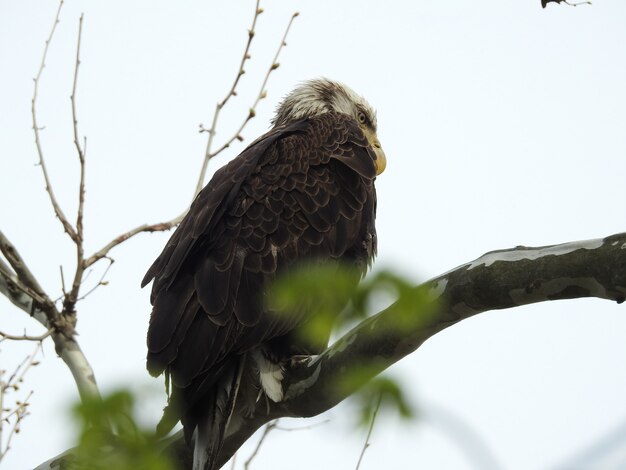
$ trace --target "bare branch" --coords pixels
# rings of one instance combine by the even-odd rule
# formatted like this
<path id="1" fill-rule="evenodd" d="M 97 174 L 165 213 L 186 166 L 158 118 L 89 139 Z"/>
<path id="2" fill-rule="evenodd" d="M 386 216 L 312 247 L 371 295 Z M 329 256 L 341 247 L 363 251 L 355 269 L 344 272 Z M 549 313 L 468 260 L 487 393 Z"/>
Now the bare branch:
<path id="1" fill-rule="evenodd" d="M 264 441 L 268 435 L 272 430 L 276 428 L 279 420 L 274 420 L 276 421 L 271 422 L 266 425 L 262 434 L 253 452 L 248 459 L 244 462 L 244 469 L 249 470 L 251 464 L 254 459 L 257 455 Z"/>
<path id="2" fill-rule="evenodd" d="M 54 317 L 55 311 L 54 305 L 42 288 L 37 280 L 24 261 L 14 245 L 8 239 L 0 229 L 0 250 L 15 272 L 17 277 L 16 279 L 11 276 L 11 273 L 6 271 L 6 264 L 0 265 L 0 277 L 4 277 L 7 282 L 11 282 L 20 290 L 29 296 L 41 305 L 43 309 L 51 318 Z"/>
<path id="3" fill-rule="evenodd" d="M 215 151 L 211 151 L 214 137 L 216 133 L 216 127 L 220 112 L 231 96 L 236 96 L 236 87 L 241 77 L 245 72 L 243 68 L 246 60 L 250 58 L 249 51 L 250 45 L 255 33 L 254 29 L 258 16 L 263 10 L 259 8 L 259 1 L 257 0 L 252 26 L 249 32 L 248 40 L 237 76 L 229 92 L 223 100 L 217 104 L 212 123 L 211 128 L 207 130 L 201 124 L 200 128 L 201 132 L 208 132 L 209 136 L 206 147 L 204 160 L 194 195 L 194 197 L 198 194 L 204 185 L 204 181 L 209 161 L 227 148 L 236 140 L 243 140 L 241 133 L 251 119 L 255 117 L 258 103 L 267 96 L 266 87 L 271 73 L 279 67 L 278 59 L 281 51 L 286 45 L 286 39 L 294 19 L 300 14 L 296 11 L 291 17 L 284 33 L 280 44 L 270 66 L 267 71 L 258 94 L 247 115 L 240 126 L 232 136 L 224 142 L 222 146 Z"/>
<path id="4" fill-rule="evenodd" d="M 217 104 L 213 117 L 211 128 L 207 131 L 209 134 L 203 162 L 194 194 L 194 198 L 200 191 L 204 185 L 204 181 L 209 161 L 214 155 L 211 154 L 211 149 L 216 132 L 216 128 L 220 112 L 230 99 L 231 97 L 236 95 L 236 89 L 240 79 L 245 72 L 244 67 L 247 60 L 251 57 L 249 53 L 250 47 L 255 34 L 256 23 L 259 16 L 263 11 L 259 6 L 261 0 L 256 0 L 255 9 L 251 27 L 248 31 L 248 38 L 237 74 L 233 83 L 230 89 L 223 100 Z M 201 130 L 203 129 L 201 125 Z"/>
<path id="5" fill-rule="evenodd" d="M 14 407 L 7 407 L 5 403 L 6 397 L 9 392 L 17 392 L 24 380 L 26 374 L 30 368 L 38 365 L 40 363 L 36 359 L 37 354 L 41 351 L 41 342 L 39 342 L 32 353 L 25 358 L 16 368 L 5 382 L 4 378 L 6 371 L 0 369 L 0 463 L 10 449 L 13 436 L 20 432 L 20 426 L 23 420 L 29 413 L 28 411 L 29 401 L 33 393 L 31 390 L 23 400 L 16 400 Z M 10 425 L 9 433 L 5 443 L 3 443 L 3 433 L 5 425 Z"/>
<path id="6" fill-rule="evenodd" d="M 0 258 L 0 292 L 11 300 L 18 295 L 23 295 L 29 298 L 28 304 L 32 307 L 32 301 L 39 302 L 44 302 L 44 299 L 34 291 L 22 283 L 6 264 Z"/>
<path id="7" fill-rule="evenodd" d="M 77 242 L 78 236 L 74 228 L 69 222 L 58 202 L 55 195 L 50 181 L 45 162 L 42 145 L 41 146 L 39 131 L 43 128 L 40 128 L 37 122 L 36 107 L 40 79 L 44 69 L 49 46 L 54 35 L 64 1 L 60 0 L 57 12 L 53 26 L 46 42 L 39 69 L 34 80 L 34 89 L 31 103 L 32 125 L 35 137 L 35 142 L 39 159 L 39 164 L 41 167 L 50 201 L 53 207 L 55 214 L 62 224 L 65 231 L 73 241 Z"/>
<path id="8" fill-rule="evenodd" d="M 266 86 L 269 79 L 270 74 L 279 67 L 278 59 L 282 50 L 286 45 L 286 39 L 294 19 L 300 14 L 297 12 L 292 15 L 289 21 L 279 46 L 270 66 L 267 71 L 257 96 L 253 104 L 249 109 L 249 113 L 232 137 L 228 140 L 216 151 L 210 154 L 209 159 L 214 157 L 226 149 L 236 140 L 243 140 L 241 134 L 247 124 L 256 114 L 256 109 L 260 101 L 267 96 Z"/>
<path id="9" fill-rule="evenodd" d="M 84 271 L 84 248 L 83 219 L 85 192 L 85 161 L 86 139 L 85 140 L 85 148 L 81 147 L 78 130 L 78 123 L 76 109 L 76 92 L 80 62 L 80 48 L 82 35 L 83 15 L 82 13 L 79 20 L 78 34 L 72 93 L 70 99 L 71 101 L 74 141 L 79 160 L 80 174 L 78 205 L 76 225 L 76 236 L 75 240 L 76 248 L 76 268 L 71 291 L 65 297 L 63 310 L 67 312 L 73 312 L 78 298 Z"/>
<path id="10" fill-rule="evenodd" d="M 376 406 L 373 412 L 371 421 L 365 441 L 357 463 L 356 470 L 359 470 L 363 457 L 366 451 L 370 444 L 369 443 L 372 432 L 378 412 L 381 404 L 382 398 L 382 391 L 379 395 Z"/>
<path id="11" fill-rule="evenodd" d="M 22 335 L 13 335 L 5 333 L 0 330 L 0 338 L 1 336 L 0 342 L 4 340 L 25 341 L 31 341 L 40 342 L 47 338 L 54 332 L 53 327 L 41 335 L 35 336 L 30 336 L 25 333 Z"/>
<path id="12" fill-rule="evenodd" d="M 102 248 L 93 254 L 84 261 L 84 268 L 88 268 L 101 259 L 107 257 L 110 250 L 134 236 L 140 233 L 147 232 L 157 232 L 166 231 L 178 225 L 186 213 L 184 213 L 170 221 L 150 225 L 146 224 L 141 225 L 129 231 L 118 236 Z"/>
<path id="13" fill-rule="evenodd" d="M 9 299 L 14 305 L 22 310 L 30 316 L 34 317 L 38 321 L 47 328 L 50 324 L 47 316 L 45 312 L 36 306 L 39 302 L 29 293 L 25 292 L 31 292 L 36 297 L 38 295 L 24 286 L 22 291 L 18 286 L 19 282 L 15 276 L 6 276 L 0 266 L 0 293 Z M 0 265 L 3 265 L 3 264 L 0 259 Z"/>
<path id="14" fill-rule="evenodd" d="M 81 397 L 90 396 L 100 396 L 93 371 L 90 365 L 79 346 L 74 337 L 74 327 L 75 317 L 71 315 L 60 315 L 53 303 L 46 294 L 39 295 L 28 286 L 24 286 L 25 293 L 19 289 L 19 280 L 11 276 L 11 272 L 5 272 L 8 267 L 4 263 L 0 263 L 0 293 L 6 296 L 17 306 L 49 329 L 55 329 L 51 335 L 55 344 L 55 350 L 66 364 L 72 373 Z M 30 273 L 17 252 L 0 231 L 0 247 L 5 255 L 14 266 L 23 267 L 25 277 Z M 7 247 L 10 251 L 11 258 L 4 252 Z"/>
<path id="15" fill-rule="evenodd" d="M 97 284 L 84 294 L 76 300 L 82 300 L 91 294 L 98 288 L 108 284 L 108 282 L 104 280 L 113 263 L 115 262 L 113 258 L 108 257 L 104 257 L 109 261 L 109 263 L 103 272 Z M 83 282 L 86 280 L 86 276 L 83 280 Z"/>
<path id="16" fill-rule="evenodd" d="M 322 426 L 330 422 L 330 419 L 325 419 L 323 421 L 304 426 L 286 427 L 276 425 L 275 428 L 277 430 L 288 432 L 300 431 L 313 429 L 317 427 Z"/>

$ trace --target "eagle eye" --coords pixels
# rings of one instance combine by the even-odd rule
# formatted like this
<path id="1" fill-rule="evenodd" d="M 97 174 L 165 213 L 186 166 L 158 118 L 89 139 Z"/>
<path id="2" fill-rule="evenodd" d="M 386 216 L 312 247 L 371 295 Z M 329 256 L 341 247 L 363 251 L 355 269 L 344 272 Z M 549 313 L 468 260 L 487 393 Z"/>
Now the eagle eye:
<path id="1" fill-rule="evenodd" d="M 357 118 L 359 123 L 361 124 L 365 124 L 367 122 L 367 118 L 364 112 L 358 112 Z"/>

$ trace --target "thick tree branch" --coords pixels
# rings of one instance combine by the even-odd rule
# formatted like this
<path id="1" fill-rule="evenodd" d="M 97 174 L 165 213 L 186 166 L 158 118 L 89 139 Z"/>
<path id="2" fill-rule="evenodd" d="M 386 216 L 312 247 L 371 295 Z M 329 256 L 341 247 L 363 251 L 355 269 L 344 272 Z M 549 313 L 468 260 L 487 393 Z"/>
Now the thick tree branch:
<path id="1" fill-rule="evenodd" d="M 22 399 L 15 400 L 14 405 L 7 403 L 8 394 L 18 392 L 23 384 L 24 378 L 30 368 L 37 366 L 40 362 L 35 358 L 41 351 L 41 342 L 38 343 L 34 351 L 23 360 L 15 369 L 12 374 L 5 380 L 6 370 L 0 370 L 0 462 L 11 448 L 11 443 L 12 439 L 20 430 L 21 423 L 25 417 L 29 415 L 29 402 L 33 392 L 31 391 Z M 3 431 L 8 428 L 8 436 L 4 440 Z"/>
<path id="2" fill-rule="evenodd" d="M 398 313 L 396 303 L 362 322 L 306 365 L 288 368 L 283 382 L 286 401 L 268 404 L 260 399 L 254 414 L 232 420 L 233 428 L 229 428 L 220 457 L 220 465 L 224 465 L 253 433 L 266 423 L 281 417 L 309 417 L 325 412 L 355 392 L 365 382 L 355 383 L 350 387 L 340 380 L 348 370 L 364 370 L 370 379 L 415 350 L 427 340 L 442 330 L 474 315 L 491 310 L 506 309 L 543 301 L 592 297 L 615 301 L 621 304 L 626 298 L 626 232 L 601 239 L 574 242 L 557 245 L 533 248 L 521 246 L 511 249 L 493 251 L 426 282 L 415 289 L 428 288 L 434 301 L 430 312 L 416 311 L 410 313 L 418 319 L 411 328 L 399 329 L 393 319 Z M 168 438 L 168 450 L 184 468 L 191 468 L 192 452 L 183 441 L 182 432 Z M 59 469 L 66 456 L 59 456 L 41 465 L 40 469 Z"/>
<path id="3" fill-rule="evenodd" d="M 90 364 L 73 335 L 70 338 L 62 334 L 53 334 L 52 336 L 55 346 L 55 351 L 68 367 L 76 384 L 81 400 L 87 398 L 100 397 L 100 395 L 94 372 Z"/>
<path id="4" fill-rule="evenodd" d="M 244 419 L 240 427 L 229 431 L 220 461 L 225 463 L 243 443 L 264 423 L 280 417 L 307 417 L 316 415 L 328 410 L 356 391 L 357 383 L 354 388 L 336 387 L 346 370 L 362 369 L 373 377 L 415 350 L 428 339 L 442 330 L 476 314 L 492 310 L 511 308 L 543 301 L 592 297 L 622 302 L 626 299 L 626 232 L 605 238 L 537 248 L 521 247 L 491 252 L 431 280 L 418 287 L 428 287 L 436 301 L 434 312 L 430 312 L 411 329 L 387 328 L 396 313 L 394 305 L 364 321 L 340 339 L 306 367 L 288 370 L 284 381 L 287 401 L 272 405 L 267 413 L 266 403 L 261 403 L 252 417 Z M 425 312 L 411 312 L 419 316 Z"/>
<path id="5" fill-rule="evenodd" d="M 81 397 L 90 396 L 99 396 L 98 390 L 93 371 L 83 352 L 74 337 L 74 325 L 75 317 L 71 315 L 61 315 L 54 304 L 43 290 L 32 273 L 28 268 L 16 249 L 0 230 L 0 249 L 17 274 L 15 275 L 9 271 L 9 267 L 0 259 L 0 293 L 6 296 L 12 303 L 37 320 L 46 328 L 53 331 L 51 335 L 55 345 L 55 350 L 71 371 Z"/>
<path id="6" fill-rule="evenodd" d="M 583 1 L 572 3 L 571 3 L 567 0 L 541 0 L 542 8 L 546 8 L 547 4 L 553 2 L 558 4 L 563 3 L 564 3 L 570 6 L 574 6 L 575 7 L 579 5 L 586 4 L 590 5 L 593 3 L 590 1 Z"/>
<path id="7" fill-rule="evenodd" d="M 226 95 L 216 106 L 210 130 L 200 125 L 201 132 L 207 132 L 209 135 L 201 169 L 194 192 L 194 199 L 203 187 L 209 161 L 227 148 L 236 140 L 243 140 L 241 133 L 248 123 L 256 114 L 256 109 L 260 101 L 267 96 L 266 87 L 271 73 L 279 67 L 278 59 L 282 50 L 286 45 L 286 39 L 294 19 L 300 14 L 296 12 L 292 15 L 287 25 L 279 46 L 262 82 L 259 92 L 242 123 L 233 135 L 222 144 L 223 145 L 213 152 L 212 148 L 219 118 L 220 112 L 232 97 L 237 95 L 237 87 L 241 78 L 245 72 L 244 65 L 250 58 L 250 46 L 255 33 L 256 22 L 263 10 L 256 1 L 255 11 L 250 29 L 248 31 L 248 38 L 237 74 L 231 87 Z M 177 226 L 186 214 L 187 209 L 180 215 L 168 221 L 154 224 L 144 224 L 136 227 L 118 236 L 102 248 L 84 260 L 83 265 L 85 269 L 107 256 L 111 249 L 140 233 L 166 231 Z"/>
<path id="8" fill-rule="evenodd" d="M 17 249 L 0 229 L 0 251 L 11 266 L 16 275 L 12 274 L 7 265 L 3 262 L 0 263 L 0 278 L 3 286 L 0 286 L 0 292 L 6 295 L 12 302 L 20 307 L 27 305 L 32 310 L 28 313 L 32 314 L 34 306 L 46 314 L 47 320 L 44 326 L 48 327 L 47 321 L 53 321 L 58 314 L 52 301 L 43 290 L 41 286 L 19 253 Z M 30 303 L 21 295 L 18 295 L 16 291 L 20 291 L 24 295 L 30 297 Z M 16 304 L 18 297 L 21 305 Z M 37 305 L 32 305 L 33 300 Z"/>

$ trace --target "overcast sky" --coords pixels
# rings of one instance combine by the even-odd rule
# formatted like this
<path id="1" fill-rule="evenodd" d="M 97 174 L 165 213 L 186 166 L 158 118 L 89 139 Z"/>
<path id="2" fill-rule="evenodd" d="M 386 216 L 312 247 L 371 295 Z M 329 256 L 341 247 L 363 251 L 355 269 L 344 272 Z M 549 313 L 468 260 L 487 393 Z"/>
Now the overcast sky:
<path id="1" fill-rule="evenodd" d="M 344 82 L 366 97 L 378 111 L 379 136 L 388 157 L 387 171 L 377 180 L 379 252 L 376 268 L 394 268 L 420 282 L 490 251 L 520 245 L 544 245 L 606 236 L 626 230 L 626 2 L 598 0 L 592 6 L 540 5 L 540 0 L 320 1 L 265 2 L 239 95 L 222 115 L 217 138 L 228 138 L 246 114 L 293 10 L 300 12 L 256 117 L 243 133 L 248 143 L 267 129 L 276 103 L 300 81 L 323 75 Z M 92 252 L 135 225 L 173 218 L 190 202 L 207 138 L 197 132 L 199 123 L 210 124 L 214 107 L 235 77 L 255 1 L 66 1 L 41 82 L 39 108 L 42 142 L 56 193 L 66 212 L 75 218 L 78 167 L 72 141 L 70 101 L 78 17 L 85 14 L 78 97 L 79 131 L 88 137 L 87 198 L 85 213 L 86 252 Z M 388 372 L 403 381 L 423 419 L 407 424 L 390 414 L 377 422 L 362 470 L 383 468 L 553 470 L 585 453 L 626 422 L 626 309 L 606 301 L 588 299 L 547 303 L 478 315 L 437 335 Z M 49 207 L 33 142 L 30 111 L 33 81 L 58 4 L 54 1 L 0 0 L 0 227 L 17 246 L 52 297 L 60 293 L 59 264 L 67 274 L 73 269 L 74 249 Z M 150 379 L 144 368 L 146 330 L 150 309 L 147 290 L 139 290 L 140 279 L 170 234 L 140 235 L 111 252 L 116 261 L 107 278 L 110 283 L 79 304 L 79 340 L 104 391 L 121 386 L 148 391 L 143 413 L 147 423 L 157 422 L 163 402 L 162 380 Z M 78 397 L 71 376 L 48 340 L 42 365 L 28 374 L 25 389 L 34 388 L 31 410 L 4 463 L 5 468 L 30 468 L 73 445 L 73 435 L 66 408 Z M 292 469 L 297 458 L 299 469 L 354 468 L 366 433 L 354 430 L 349 402 L 316 419 L 332 421 L 311 431 L 275 432 L 252 468 Z M 0 331 L 39 334 L 42 327 L 0 297 Z M 32 346 L 5 342 L 0 345 L 0 367 L 12 368 Z M 241 151 L 243 143 L 218 157 L 210 166 L 210 173 Z M 105 265 L 99 265 L 86 283 L 96 282 Z"/>

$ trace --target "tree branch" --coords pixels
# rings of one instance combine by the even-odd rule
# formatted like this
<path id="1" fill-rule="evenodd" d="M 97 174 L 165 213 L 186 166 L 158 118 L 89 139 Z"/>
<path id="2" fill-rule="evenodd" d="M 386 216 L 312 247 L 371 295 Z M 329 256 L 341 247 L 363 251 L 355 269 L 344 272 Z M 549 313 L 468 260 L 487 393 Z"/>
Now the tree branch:
<path id="1" fill-rule="evenodd" d="M 558 4 L 563 3 L 567 4 L 567 5 L 575 7 L 579 5 L 586 4 L 590 5 L 593 3 L 590 1 L 582 1 L 574 3 L 571 3 L 567 0 L 541 0 L 542 8 L 546 8 L 547 4 L 553 2 Z"/>
<path id="2" fill-rule="evenodd" d="M 51 335 L 55 345 L 55 350 L 71 371 L 81 397 L 90 396 L 100 396 L 92 368 L 74 337 L 74 327 L 75 315 L 60 315 L 54 304 L 41 288 L 39 284 L 24 262 L 17 250 L 0 230 L 0 249 L 18 275 L 12 276 L 5 263 L 0 262 L 0 293 L 6 296 L 15 305 L 37 320 L 45 327 L 54 331 Z M 22 279 L 25 279 L 23 288 L 18 287 L 22 284 Z"/>
<path id="3" fill-rule="evenodd" d="M 133 229 L 118 236 L 102 248 L 87 258 L 84 262 L 84 268 L 87 268 L 91 266 L 101 259 L 106 257 L 111 249 L 140 233 L 147 232 L 159 232 L 168 230 L 178 225 L 184 216 L 186 212 L 175 218 L 166 222 L 151 224 L 143 224 Z"/>
<path id="4" fill-rule="evenodd" d="M 359 470 L 361 464 L 365 453 L 367 449 L 370 445 L 370 440 L 373 429 L 379 409 L 381 404 L 383 394 L 380 392 L 377 402 L 376 406 L 372 414 L 371 420 L 363 447 L 356 465 L 356 470 Z"/>
<path id="5" fill-rule="evenodd" d="M 238 73 L 232 86 L 225 98 L 217 104 L 213 117 L 211 128 L 207 130 L 200 124 L 200 131 L 209 133 L 209 135 L 203 163 L 194 196 L 198 194 L 204 185 L 204 181 L 209 161 L 227 148 L 236 140 L 243 140 L 241 133 L 251 119 L 255 117 L 258 103 L 267 96 L 266 86 L 269 79 L 270 74 L 279 67 L 278 58 L 283 48 L 287 45 L 286 40 L 294 19 L 299 16 L 298 12 L 293 13 L 288 23 L 276 53 L 267 71 L 256 98 L 249 110 L 247 115 L 240 126 L 232 136 L 224 142 L 222 146 L 215 151 L 211 150 L 216 130 L 217 122 L 222 109 L 232 96 L 236 96 L 236 88 L 241 77 L 245 73 L 244 66 L 246 61 L 251 57 L 249 53 L 250 46 L 255 33 L 255 27 L 258 16 L 264 11 L 259 6 L 259 0 L 257 0 L 252 26 L 248 31 L 248 41 L 246 45 Z"/>
<path id="6" fill-rule="evenodd" d="M 14 299 L 17 299 L 16 289 L 29 297 L 37 303 L 36 307 L 40 308 L 45 314 L 48 321 L 54 320 L 58 314 L 54 304 L 44 291 L 39 283 L 22 258 L 17 249 L 0 229 L 0 250 L 15 272 L 14 277 L 4 262 L 0 263 L 0 278 L 6 287 L 0 287 L 0 292 L 9 294 L 6 296 L 15 304 Z M 29 303 L 25 299 L 21 298 L 19 302 L 23 305 Z M 32 301 L 29 308 L 33 308 Z M 48 327 L 48 323 L 43 325 Z"/>
<path id="7" fill-rule="evenodd" d="M 389 328 L 397 314 L 396 303 L 362 322 L 307 364 L 286 368 L 283 383 L 286 401 L 267 404 L 265 400 L 259 400 L 253 415 L 232 419 L 230 423 L 239 423 L 236 428 L 228 428 L 218 465 L 224 465 L 256 430 L 270 421 L 284 417 L 311 417 L 327 411 L 355 392 L 363 383 L 337 387 L 346 370 L 363 370 L 370 379 L 415 350 L 435 334 L 467 318 L 486 311 L 512 308 L 543 301 L 592 297 L 623 303 L 626 298 L 626 232 L 604 238 L 535 248 L 521 246 L 511 249 L 493 251 L 417 286 L 416 289 L 428 288 L 434 301 L 431 312 L 415 311 L 410 313 L 421 320 L 408 329 Z M 168 439 L 168 451 L 180 464 L 180 468 L 191 468 L 192 452 L 185 443 L 181 431 Z M 68 453 L 43 463 L 38 469 L 59 469 Z"/>
<path id="8" fill-rule="evenodd" d="M 41 76 L 44 70 L 49 46 L 56 30 L 56 27 L 59 22 L 60 13 L 64 2 L 60 0 L 57 12 L 51 31 L 46 41 L 42 58 L 38 72 L 34 80 L 34 89 L 31 104 L 32 126 L 35 137 L 35 142 L 39 159 L 39 164 L 41 167 L 50 201 L 57 217 L 63 225 L 64 229 L 73 241 L 77 242 L 77 234 L 74 228 L 69 222 L 58 202 L 54 193 L 49 177 L 40 140 L 39 131 L 43 128 L 40 128 L 37 122 L 36 105 L 38 94 L 38 88 Z"/>
<path id="9" fill-rule="evenodd" d="M 25 333 L 22 335 L 14 335 L 5 333 L 0 330 L 0 342 L 4 340 L 23 341 L 31 341 L 40 342 L 50 336 L 54 331 L 54 329 L 49 329 L 44 333 L 40 335 L 34 336 L 28 335 Z"/>
<path id="10" fill-rule="evenodd" d="M 21 362 L 7 380 L 3 379 L 7 370 L 0 370 L 0 463 L 11 447 L 12 438 L 20 431 L 21 424 L 25 417 L 30 414 L 28 410 L 29 402 L 33 392 L 29 392 L 24 399 L 16 400 L 14 405 L 9 405 L 6 401 L 7 395 L 11 392 L 18 392 L 22 385 L 26 374 L 31 367 L 37 366 L 39 362 L 36 358 L 37 354 L 41 351 L 41 342 L 38 343 L 34 351 Z M 7 439 L 3 439 L 4 425 L 10 426 Z"/>
<path id="11" fill-rule="evenodd" d="M 241 133 L 247 124 L 256 114 L 256 108 L 261 100 L 267 96 L 266 87 L 270 74 L 279 67 L 278 58 L 282 50 L 286 45 L 286 39 L 294 19 L 298 16 L 298 11 L 293 14 L 288 23 L 276 53 L 271 64 L 266 73 L 259 92 L 246 117 L 235 133 L 223 143 L 221 147 L 215 151 L 211 151 L 220 113 L 231 97 L 237 94 L 236 90 L 240 79 L 245 72 L 244 65 L 251 57 L 249 52 L 251 43 L 255 33 L 256 22 L 263 9 L 259 7 L 260 0 L 257 0 L 252 23 L 248 33 L 248 38 L 237 74 L 234 81 L 225 97 L 217 105 L 213 116 L 211 128 L 206 130 L 201 124 L 199 129 L 209 134 L 201 169 L 194 192 L 194 199 L 203 187 L 209 161 L 227 148 L 236 140 L 243 140 Z M 107 256 L 111 249 L 140 233 L 166 231 L 177 226 L 187 213 L 187 209 L 180 215 L 168 221 L 154 224 L 143 224 L 118 236 L 102 248 L 87 258 L 83 264 L 85 269 Z"/>
<path id="12" fill-rule="evenodd" d="M 76 55 L 72 93 L 70 98 L 71 104 L 74 141 L 79 160 L 80 174 L 77 217 L 76 222 L 76 236 L 74 240 L 76 247 L 76 268 L 71 290 L 65 297 L 63 310 L 67 312 L 73 312 L 78 298 L 85 268 L 84 263 L 84 247 L 83 220 L 85 193 L 85 153 L 86 149 L 81 146 L 79 138 L 77 114 L 76 109 L 76 92 L 80 62 L 80 49 L 82 34 L 83 14 L 80 15 L 79 24 Z"/>
<path id="13" fill-rule="evenodd" d="M 491 310 L 504 309 L 545 301 L 586 297 L 595 297 L 622 303 L 626 298 L 626 232 L 605 238 L 536 248 L 522 247 L 506 250 L 493 251 L 422 284 L 418 288 L 428 287 L 436 301 L 434 312 L 429 312 L 424 322 L 416 322 L 414 328 L 405 330 L 384 327 L 393 322 L 395 304 L 367 319 L 345 335 L 305 367 L 286 370 L 284 382 L 286 402 L 272 403 L 268 413 L 265 403 L 260 403 L 254 415 L 243 419 L 240 428 L 230 430 L 223 447 L 220 462 L 226 462 L 247 439 L 261 426 L 267 422 L 281 417 L 310 417 L 328 410 L 356 391 L 357 383 L 352 389 L 344 387 L 338 389 L 336 385 L 347 370 L 363 370 L 373 377 L 418 348 L 428 339 L 444 329 L 474 315 Z M 425 314 L 417 311 L 413 315 Z"/>
<path id="14" fill-rule="evenodd" d="M 248 38 L 237 74 L 231 87 L 223 100 L 217 103 L 213 116 L 211 128 L 207 131 L 209 135 L 202 166 L 196 187 L 194 193 L 194 197 L 198 194 L 204 185 L 204 182 L 209 160 L 215 155 L 211 153 L 211 149 L 216 130 L 217 123 L 221 110 L 225 106 L 232 96 L 236 96 L 236 89 L 239 81 L 245 72 L 244 66 L 246 62 L 251 56 L 249 52 L 252 41 L 256 32 L 255 28 L 258 17 L 263 11 L 260 7 L 260 0 L 256 0 L 255 10 L 251 26 L 248 32 Z M 200 128 L 202 132 L 204 129 L 201 124 Z"/>

